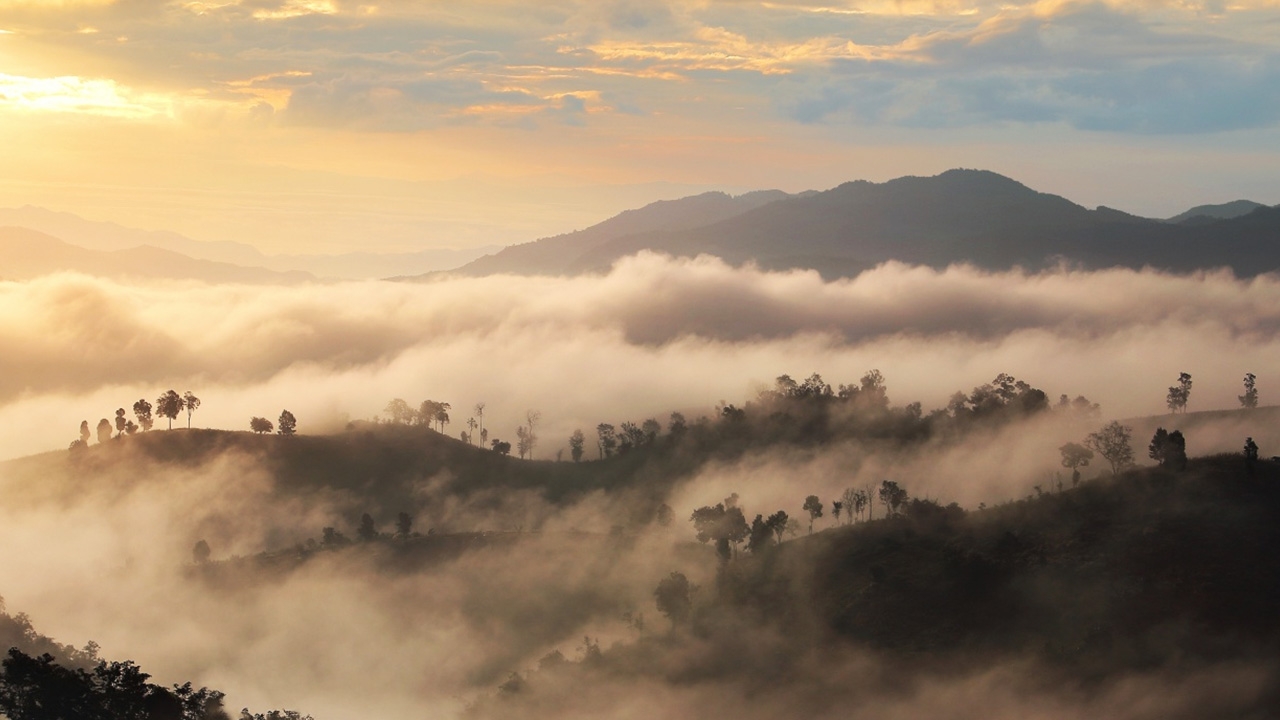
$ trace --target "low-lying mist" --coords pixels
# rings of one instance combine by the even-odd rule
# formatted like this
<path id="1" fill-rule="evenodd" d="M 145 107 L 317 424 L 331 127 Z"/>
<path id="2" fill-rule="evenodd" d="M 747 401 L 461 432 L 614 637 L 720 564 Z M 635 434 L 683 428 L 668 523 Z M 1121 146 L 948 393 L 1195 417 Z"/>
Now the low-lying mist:
<path id="1" fill-rule="evenodd" d="M 379 413 L 392 398 L 451 402 L 454 435 L 481 400 L 492 435 L 510 440 L 528 408 L 542 411 L 542 453 L 552 454 L 574 429 L 683 411 L 710 414 L 717 401 L 740 402 L 784 372 L 800 378 L 818 371 L 831 383 L 853 382 L 870 368 L 882 370 L 896 405 L 920 400 L 927 411 L 1005 371 L 1050 394 L 1087 395 L 1110 417 L 1158 414 L 1180 371 L 1194 376 L 1191 410 L 1235 407 L 1243 373 L 1256 372 L 1264 405 L 1280 334 L 1280 281 L 1267 275 L 1243 282 L 1224 272 L 1184 276 L 1126 270 L 987 273 L 967 266 L 938 271 L 889 263 L 849 281 L 824 282 L 813 272 L 772 273 L 730 267 L 715 259 L 677 260 L 648 254 L 623 260 L 608 275 L 571 278 L 503 277 L 442 279 L 424 284 L 374 282 L 275 288 L 118 283 L 67 274 L 0 286 L 0 347 L 8 370 L 0 380 L 0 419 L 9 430 L 0 441 L 0 458 L 68 446 L 83 419 L 93 425 L 142 397 L 152 401 L 165 389 L 192 390 L 205 402 L 191 420 L 195 426 L 247 429 L 250 416 L 274 418 L 286 407 L 297 416 L 300 432 L 324 432 Z"/>
<path id="2" fill-rule="evenodd" d="M 1160 414 L 1180 371 L 1193 374 L 1192 410 L 1236 408 L 1243 373 L 1256 372 L 1263 405 L 1270 404 L 1270 364 L 1280 346 L 1280 280 L 1265 276 L 1244 282 L 1224 273 L 1178 276 L 1122 270 L 988 273 L 964 266 L 940 271 L 889 264 L 849 281 L 824 282 L 814 272 L 767 273 L 706 258 L 685 261 L 644 254 L 622 261 L 608 275 L 573 278 L 444 278 L 424 285 L 374 282 L 273 288 L 111 282 L 69 274 L 0 285 L 0 346 L 8 371 L 0 380 L 0 458 L 51 453 L 0 467 L 0 548 L 0 585 L 8 610 L 28 612 L 39 630 L 65 643 L 99 642 L 105 657 L 134 660 L 161 682 L 193 681 L 228 692 L 229 708 L 296 708 L 323 720 L 443 717 L 981 717 L 1190 717 L 1248 706 L 1275 678 L 1276 667 L 1215 665 L 1174 671 L 1159 667 L 1089 686 L 1054 685 L 1036 661 L 1005 657 L 990 666 L 917 668 L 903 676 L 876 654 L 846 647 L 805 648 L 764 626 L 739 645 L 679 632 L 654 607 L 654 587 L 677 570 L 710 597 L 718 584 L 715 552 L 695 541 L 689 513 L 735 495 L 747 518 L 780 510 L 800 519 L 805 496 L 817 494 L 829 509 L 813 529 L 831 528 L 830 503 L 846 490 L 893 480 L 917 497 L 977 508 L 1071 485 L 1057 450 L 1115 418 Z M 191 425 L 247 431 L 249 418 L 293 411 L 301 434 L 344 431 L 349 421 L 374 417 L 394 398 L 451 402 L 449 435 L 456 437 L 481 400 L 490 437 L 511 440 L 530 408 L 542 412 L 536 458 L 551 459 L 581 427 L 593 460 L 596 424 L 715 415 L 718 403 L 745 404 L 783 373 L 853 384 L 872 367 L 883 371 L 894 408 L 919 400 L 925 413 L 1005 372 L 1046 391 L 1101 403 L 1101 415 L 1054 411 L 911 444 L 846 436 L 825 444 L 748 448 L 651 483 L 675 513 L 670 525 L 635 515 L 639 493 L 599 487 L 557 500 L 528 487 L 456 493 L 449 473 L 411 478 L 405 508 L 419 534 L 467 534 L 466 550 L 402 568 L 376 543 L 304 553 L 327 526 L 353 537 L 374 479 L 352 478 L 349 487 L 300 490 L 275 478 L 261 452 L 233 446 L 197 459 L 159 458 L 130 437 L 68 453 L 79 427 L 173 388 L 202 398 Z M 1226 418 L 1189 415 L 1154 420 L 1185 431 L 1190 455 L 1237 451 L 1247 433 L 1271 456 L 1280 445 L 1280 431 Z M 513 672 L 530 679 L 531 693 L 511 704 L 495 691 Z M 193 564 L 192 547 L 201 538 L 212 546 L 214 565 Z M 596 646 L 615 653 L 611 672 L 590 669 Z M 1139 426 L 1132 441 L 1142 461 L 1151 427 Z M 389 534 L 396 517 L 385 509 L 373 520 Z M 543 660 L 556 651 L 579 663 L 558 666 Z M 1107 472 L 1097 457 L 1085 477 Z"/>

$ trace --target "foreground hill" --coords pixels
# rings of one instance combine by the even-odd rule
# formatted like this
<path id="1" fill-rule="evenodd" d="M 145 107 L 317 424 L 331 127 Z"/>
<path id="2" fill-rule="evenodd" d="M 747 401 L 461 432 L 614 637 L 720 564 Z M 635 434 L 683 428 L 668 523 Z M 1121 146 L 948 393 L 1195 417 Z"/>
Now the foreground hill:
<path id="1" fill-rule="evenodd" d="M 830 278 L 851 276 L 889 260 L 939 267 L 966 261 L 991 270 L 1020 266 L 1037 269 L 1065 261 L 1091 268 L 1149 266 L 1177 272 L 1226 267 L 1245 277 L 1280 269 L 1280 209 L 1260 206 L 1243 215 L 1238 207 L 1207 211 L 1194 222 L 1178 224 L 1138 217 L 1104 207 L 1090 210 L 1055 195 L 1037 192 L 1011 179 L 983 170 L 952 170 L 933 177 L 905 177 L 883 183 L 851 182 L 824 192 L 790 196 L 771 195 L 756 207 L 720 202 L 724 217 L 690 216 L 689 222 L 658 226 L 598 226 L 574 234 L 514 247 L 458 269 L 460 275 L 508 272 L 570 275 L 605 270 L 620 258 L 647 250 L 685 258 L 708 253 L 734 264 L 752 263 L 774 270 L 813 269 Z M 652 206 L 638 212 L 657 214 L 661 208 Z"/>

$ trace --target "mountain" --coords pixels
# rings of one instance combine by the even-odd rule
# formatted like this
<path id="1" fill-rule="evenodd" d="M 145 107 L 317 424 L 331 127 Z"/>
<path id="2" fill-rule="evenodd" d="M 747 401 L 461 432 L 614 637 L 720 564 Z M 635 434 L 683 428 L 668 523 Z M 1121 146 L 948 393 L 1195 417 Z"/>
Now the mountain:
<path id="1" fill-rule="evenodd" d="M 356 252 L 337 254 L 293 254 L 267 255 L 248 244 L 226 241 L 200 241 L 169 231 L 151 231 L 125 227 L 114 223 L 87 220 L 71 213 L 58 212 L 32 206 L 17 208 L 0 208 L 0 227 L 9 226 L 35 230 L 90 250 L 101 251 L 125 250 L 145 245 L 202 260 L 235 265 L 264 268 L 278 273 L 301 272 L 324 278 L 355 279 L 380 278 L 395 275 L 424 273 L 457 266 L 495 250 L 497 246 L 460 249 L 433 249 L 404 253 L 384 253 Z"/>
<path id="2" fill-rule="evenodd" d="M 109 251 L 91 250 L 73 245 L 46 234 L 24 228 L 0 227 L 0 257 L 5 258 L 0 270 L 0 280 L 24 280 L 60 271 L 73 271 L 101 277 L 194 280 L 215 283 L 288 284 L 312 281 L 315 277 L 303 272 L 280 272 L 259 268 L 196 259 L 174 252 L 146 245 Z"/>
<path id="3" fill-rule="evenodd" d="M 1241 199 L 1221 204 L 1200 205 L 1192 208 L 1178 215 L 1167 219 L 1166 222 L 1173 223 L 1185 223 L 1192 222 L 1203 223 L 1215 220 L 1236 218 L 1248 214 L 1253 211 L 1267 206 L 1253 201 Z"/>
<path id="4" fill-rule="evenodd" d="M 850 182 L 827 191 L 793 196 L 771 194 L 767 202 L 731 204 L 720 200 L 721 217 L 707 222 L 707 216 L 687 215 L 684 223 L 621 226 L 614 221 L 573 234 L 517 246 L 459 269 L 458 273 L 520 272 L 568 275 L 606 270 L 619 259 L 646 249 L 685 258 L 709 253 L 733 264 L 753 263 L 770 270 L 813 269 L 829 278 L 848 277 L 890 260 L 939 267 L 965 262 L 989 269 L 1042 268 L 1066 261 L 1091 268 L 1149 266 L 1179 272 L 1226 266 L 1244 277 L 1280 268 L 1280 210 L 1264 207 L 1234 218 L 1179 225 L 1143 218 L 1105 207 L 1090 210 L 1058 196 L 1039 192 L 993 172 L 959 169 L 931 177 L 905 177 L 883 183 Z M 638 211 L 648 217 L 660 216 L 663 209 L 655 204 Z"/>
<path id="5" fill-rule="evenodd" d="M 505 248 L 494 254 L 482 257 L 448 272 L 455 275 L 479 276 L 504 273 L 525 275 L 544 274 L 563 274 L 572 269 L 583 256 L 604 245 L 624 238 L 658 232 L 671 232 L 706 226 L 792 196 L 777 190 L 768 190 L 733 196 L 720 192 L 710 192 L 676 200 L 655 202 L 638 209 L 628 210 L 589 228 Z"/>

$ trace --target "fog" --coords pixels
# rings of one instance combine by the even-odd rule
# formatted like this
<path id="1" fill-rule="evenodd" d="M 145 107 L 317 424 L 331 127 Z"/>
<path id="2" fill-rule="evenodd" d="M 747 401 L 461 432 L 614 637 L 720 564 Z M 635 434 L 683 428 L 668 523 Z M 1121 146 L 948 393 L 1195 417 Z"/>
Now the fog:
<path id="1" fill-rule="evenodd" d="M 444 279 L 422 285 L 374 282 L 273 288 L 121 283 L 61 274 L 23 283 L 0 283 L 0 347 L 8 370 L 0 379 L 0 419 L 9 430 L 0 440 L 0 458 L 67 446 L 82 420 L 95 421 L 170 388 L 194 391 L 204 402 L 192 420 L 195 426 L 243 429 L 254 414 L 274 419 L 284 407 L 296 414 L 302 433 L 340 429 L 348 419 L 373 417 L 393 398 L 450 401 L 455 435 L 477 401 L 487 402 L 486 422 L 499 437 L 511 437 L 528 408 L 543 411 L 543 453 L 579 427 L 666 414 L 675 409 L 708 414 L 719 401 L 742 402 L 783 372 L 800 378 L 819 371 L 834 386 L 878 367 L 886 376 L 893 403 L 922 402 L 927 410 L 1005 371 L 1056 396 L 1086 394 L 1111 418 L 1158 414 L 1180 371 L 1194 375 L 1191 410 L 1234 407 L 1244 372 L 1255 372 L 1264 404 L 1280 328 L 1280 281 L 1268 275 L 1244 282 L 1222 272 L 1179 277 L 1127 270 L 988 273 L 964 266 L 938 271 L 889 263 L 849 281 L 824 282 L 813 272 L 770 273 L 730 267 L 715 259 L 679 260 L 645 254 L 622 261 L 610 274 L 569 279 L 510 277 Z"/>
<path id="2" fill-rule="evenodd" d="M 135 660 L 162 683 L 192 681 L 228 692 L 229 708 L 296 708 L 323 720 L 476 717 L 833 717 L 1154 718 L 1243 706 L 1266 691 L 1276 668 L 1217 666 L 1188 672 L 1157 668 L 1090 688 L 1054 685 L 1032 661 L 1003 660 L 991 666 L 930 671 L 902 680 L 876 655 L 856 649 L 804 651 L 763 629 L 732 653 L 708 639 L 680 641 L 653 606 L 653 587 L 671 571 L 682 570 L 708 598 L 716 581 L 713 553 L 694 542 L 688 513 L 736 493 L 747 516 L 784 509 L 795 518 L 807 493 L 824 498 L 892 478 L 918 496 L 976 507 L 1052 490 L 1063 477 L 1057 450 L 1111 419 L 1164 413 L 1165 392 L 1183 370 L 1194 376 L 1191 410 L 1233 408 L 1244 372 L 1253 371 L 1266 405 L 1280 336 L 1280 280 L 1266 276 L 1244 282 L 1222 272 L 1176 277 L 1149 271 L 990 273 L 963 266 L 940 271 L 889 264 L 848 281 L 824 282 L 814 273 L 735 269 L 713 259 L 680 260 L 644 255 L 623 261 L 608 274 L 568 279 L 509 277 L 269 288 L 113 282 L 68 274 L 0 285 L 0 346 L 8 371 L 0 379 L 0 458 L 57 452 L 0 467 L 0 547 L 23 549 L 0 553 L 0 591 L 10 612 L 27 611 L 39 631 L 67 643 L 100 642 L 104 657 Z M 674 524 L 620 527 L 634 497 L 597 490 L 556 506 L 532 490 L 450 496 L 444 478 L 419 478 L 415 487 L 415 529 L 491 533 L 473 549 L 412 571 L 390 569 L 367 547 L 318 555 L 286 571 L 262 570 L 251 560 L 225 563 L 213 579 L 190 563 L 193 542 L 206 538 L 217 561 L 291 548 L 333 525 L 350 537 L 361 500 L 351 492 L 283 492 L 257 455 L 233 450 L 195 463 L 165 462 L 121 446 L 89 449 L 94 462 L 78 462 L 65 451 L 80 426 L 172 388 L 201 397 L 192 426 L 247 430 L 249 418 L 291 409 L 303 434 L 341 431 L 348 421 L 375 417 L 391 398 L 450 401 L 454 437 L 479 400 L 492 436 L 512 440 L 528 408 L 542 411 L 538 458 L 552 457 L 574 429 L 683 412 L 692 420 L 725 402 L 743 405 L 783 373 L 851 384 L 872 367 L 883 371 L 894 407 L 920 400 L 926 412 L 1006 371 L 1056 397 L 1084 395 L 1103 406 L 1099 418 L 1057 412 L 976 433 L 960 443 L 938 439 L 908 448 L 850 439 L 817 448 L 764 448 L 709 463 L 670 485 Z M 1186 429 L 1190 455 L 1238 450 L 1245 433 L 1256 436 L 1268 456 L 1280 445 L 1280 432 L 1195 415 L 1138 422 L 1134 445 L 1143 449 L 1151 422 Z M 673 659 L 651 662 L 635 649 L 635 675 L 595 675 L 577 663 L 559 674 L 533 672 L 548 652 L 585 658 L 584 636 L 622 657 L 642 639 L 674 643 Z M 537 692 L 522 705 L 505 705 L 494 689 L 514 671 L 531 678 Z M 376 518 L 385 533 L 394 518 Z"/>

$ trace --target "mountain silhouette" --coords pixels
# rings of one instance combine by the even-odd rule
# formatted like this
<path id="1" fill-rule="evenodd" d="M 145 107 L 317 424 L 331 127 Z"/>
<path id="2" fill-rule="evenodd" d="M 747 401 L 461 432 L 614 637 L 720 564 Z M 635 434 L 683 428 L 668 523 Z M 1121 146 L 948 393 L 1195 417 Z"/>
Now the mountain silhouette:
<path id="1" fill-rule="evenodd" d="M 991 171 L 956 169 L 931 177 L 905 177 L 883 183 L 856 181 L 826 191 L 792 196 L 777 192 L 739 198 L 700 196 L 632 211 L 647 222 L 623 223 L 624 214 L 584 231 L 512 247 L 459 268 L 456 274 L 529 273 L 564 275 L 606 271 L 618 259 L 646 250 L 682 257 L 711 254 L 735 265 L 752 263 L 769 270 L 812 269 L 829 278 L 849 277 L 889 260 L 938 267 L 964 262 L 994 270 L 1022 267 L 1034 270 L 1066 263 L 1091 268 L 1149 266 L 1178 273 L 1226 266 L 1242 277 L 1280 269 L 1280 210 L 1263 206 L 1236 217 L 1181 224 L 1139 217 L 1106 207 L 1091 210 L 1056 195 L 1042 193 Z M 678 221 L 660 222 L 685 204 L 711 204 L 722 217 L 704 221 L 715 213 L 686 213 Z"/>

